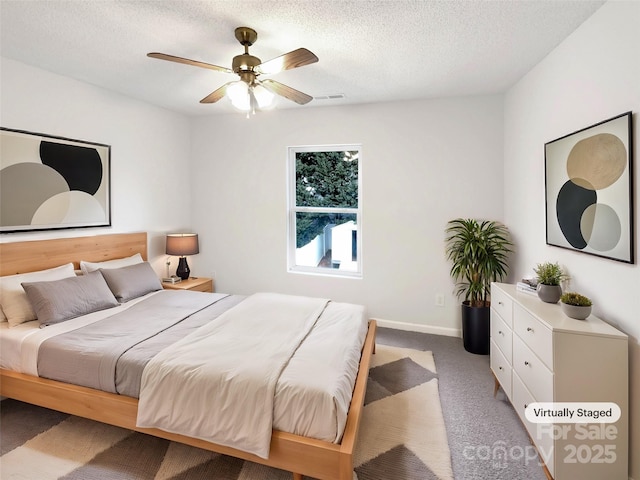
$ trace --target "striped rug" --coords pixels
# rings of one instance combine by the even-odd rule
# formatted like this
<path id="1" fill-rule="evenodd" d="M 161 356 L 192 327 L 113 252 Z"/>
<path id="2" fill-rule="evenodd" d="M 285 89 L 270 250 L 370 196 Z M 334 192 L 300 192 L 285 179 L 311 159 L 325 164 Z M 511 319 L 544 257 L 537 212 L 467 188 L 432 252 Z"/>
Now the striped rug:
<path id="1" fill-rule="evenodd" d="M 290 473 L 88 420 L 36 407 L 12 400 L 4 400 L 0 406 L 0 479 L 5 480 L 225 480 L 291 480 Z M 382 345 L 377 345 L 373 360 L 355 459 L 354 480 L 448 480 L 453 478 L 445 428 L 439 398 L 435 365 L 431 353 Z"/>

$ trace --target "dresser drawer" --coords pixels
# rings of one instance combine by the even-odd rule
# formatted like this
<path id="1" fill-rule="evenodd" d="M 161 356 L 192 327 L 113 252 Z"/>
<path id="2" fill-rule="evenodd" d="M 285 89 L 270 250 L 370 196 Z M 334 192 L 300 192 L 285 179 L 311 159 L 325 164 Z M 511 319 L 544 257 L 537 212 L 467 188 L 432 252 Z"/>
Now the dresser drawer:
<path id="1" fill-rule="evenodd" d="M 552 331 L 544 325 L 536 318 L 519 305 L 515 304 L 513 311 L 514 316 L 513 321 L 513 332 L 522 339 L 526 344 L 546 365 L 549 369 L 553 369 L 553 348 Z"/>
<path id="2" fill-rule="evenodd" d="M 492 287 L 491 292 L 491 308 L 497 313 L 498 313 L 505 323 L 512 329 L 513 315 L 513 300 L 507 294 L 497 287 Z"/>
<path id="3" fill-rule="evenodd" d="M 553 390 L 553 374 L 535 354 L 518 336 L 514 336 L 513 347 L 513 369 L 518 375 L 538 402 L 550 402 L 554 401 Z"/>
<path id="4" fill-rule="evenodd" d="M 524 423 L 531 438 L 535 440 L 537 435 L 535 425 L 526 419 L 525 410 L 527 406 L 535 402 L 533 395 L 528 390 L 517 374 L 514 374 L 512 380 L 513 402 L 513 406 L 522 422 Z"/>
<path id="5" fill-rule="evenodd" d="M 552 475 L 554 474 L 554 440 L 550 432 L 549 428 L 541 428 L 542 424 L 538 424 L 530 422 L 526 419 L 525 412 L 527 406 L 535 402 L 533 395 L 528 390 L 518 375 L 515 372 L 512 376 L 512 385 L 513 395 L 512 402 L 514 407 L 536 447 L 540 456 Z"/>
<path id="6" fill-rule="evenodd" d="M 491 338 L 497 345 L 510 364 L 512 360 L 512 331 L 501 318 L 493 309 L 491 312 Z"/>
<path id="7" fill-rule="evenodd" d="M 509 399 L 512 400 L 512 370 L 510 362 L 508 362 L 502 354 L 500 350 L 492 340 L 490 343 L 491 369 L 498 380 L 501 386 Z"/>

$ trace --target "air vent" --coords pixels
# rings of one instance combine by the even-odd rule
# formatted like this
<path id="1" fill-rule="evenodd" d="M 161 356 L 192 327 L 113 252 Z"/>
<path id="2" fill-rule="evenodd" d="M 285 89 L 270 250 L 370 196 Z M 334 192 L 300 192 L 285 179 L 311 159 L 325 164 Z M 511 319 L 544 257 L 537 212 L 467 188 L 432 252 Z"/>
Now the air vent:
<path id="1" fill-rule="evenodd" d="M 313 98 L 316 100 L 332 100 L 343 99 L 345 98 L 345 94 L 339 93 L 341 94 L 335 94 L 316 96 Z"/>

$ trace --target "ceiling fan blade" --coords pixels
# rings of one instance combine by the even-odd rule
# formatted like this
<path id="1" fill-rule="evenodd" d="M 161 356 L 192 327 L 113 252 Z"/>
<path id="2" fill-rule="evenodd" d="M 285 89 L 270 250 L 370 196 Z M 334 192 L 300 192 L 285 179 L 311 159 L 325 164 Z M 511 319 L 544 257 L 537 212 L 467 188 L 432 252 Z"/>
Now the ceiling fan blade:
<path id="1" fill-rule="evenodd" d="M 263 63 L 256 67 L 256 70 L 261 74 L 273 74 L 278 72 L 303 66 L 314 63 L 318 61 L 318 57 L 306 48 L 300 48 L 298 49 L 287 53 Z"/>
<path id="2" fill-rule="evenodd" d="M 200 100 L 200 103 L 206 104 L 210 103 L 214 103 L 218 101 L 225 96 L 227 87 L 234 82 L 230 82 L 220 87 L 207 96 Z"/>
<path id="3" fill-rule="evenodd" d="M 269 79 L 261 80 L 261 84 L 266 88 L 272 92 L 295 102 L 301 105 L 303 105 L 311 101 L 314 98 L 279 82 Z"/>
<path id="4" fill-rule="evenodd" d="M 180 63 L 193 66 L 214 70 L 229 73 L 233 73 L 233 71 L 229 68 L 189 59 L 185 58 L 156 52 L 152 52 L 147 54 L 148 57 Z"/>

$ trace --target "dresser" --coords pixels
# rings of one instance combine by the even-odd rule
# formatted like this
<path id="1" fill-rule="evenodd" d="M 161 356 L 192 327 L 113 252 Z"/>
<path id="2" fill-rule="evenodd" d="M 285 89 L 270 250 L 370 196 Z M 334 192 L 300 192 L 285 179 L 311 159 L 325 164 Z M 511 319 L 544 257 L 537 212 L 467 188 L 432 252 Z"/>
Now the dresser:
<path id="1" fill-rule="evenodd" d="M 502 388 L 519 416 L 546 467 L 548 476 L 557 480 L 628 480 L 628 430 L 629 420 L 628 397 L 628 337 L 593 314 L 585 320 L 575 320 L 564 315 L 559 304 L 544 303 L 536 296 L 517 291 L 514 284 L 493 283 L 491 289 L 491 324 L 490 365 L 496 381 L 495 389 Z M 524 415 L 527 405 L 540 402 L 614 402 L 620 409 L 620 419 L 613 423 L 587 423 L 594 418 L 582 417 L 586 423 L 533 423 Z M 580 405 L 562 404 L 575 413 Z"/>

